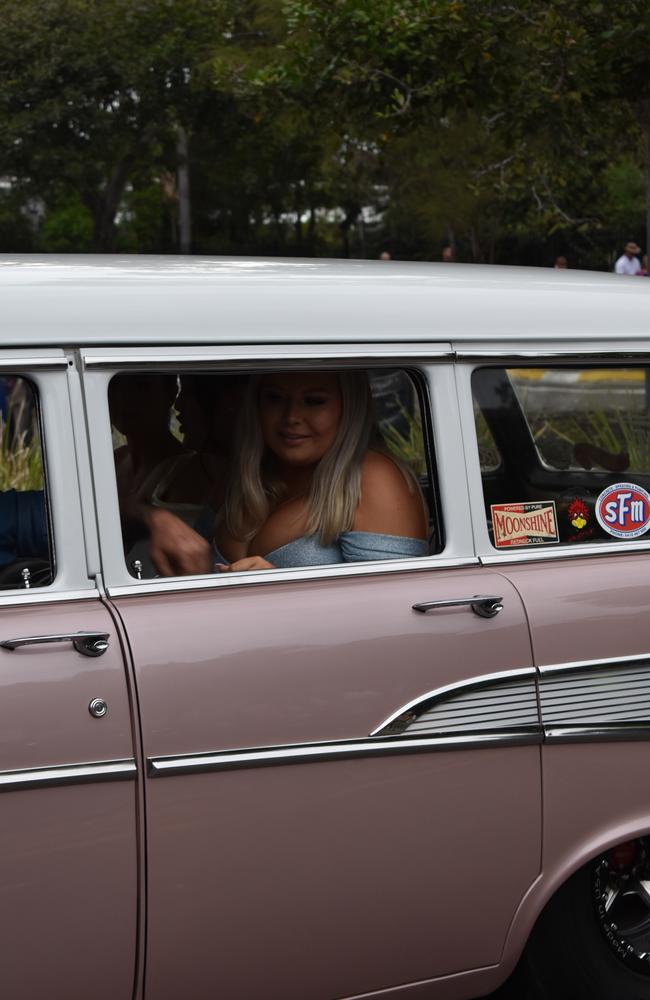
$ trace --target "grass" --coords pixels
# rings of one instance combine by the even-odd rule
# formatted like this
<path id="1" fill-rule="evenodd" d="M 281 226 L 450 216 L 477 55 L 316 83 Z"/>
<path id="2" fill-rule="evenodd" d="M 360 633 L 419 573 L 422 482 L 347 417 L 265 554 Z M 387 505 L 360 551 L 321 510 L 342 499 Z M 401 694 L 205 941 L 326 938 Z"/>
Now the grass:
<path id="1" fill-rule="evenodd" d="M 481 411 L 475 403 L 474 407 L 475 425 L 479 451 L 480 467 L 482 471 L 490 471 L 498 468 L 501 461 L 500 455 L 482 411 Z"/>
<path id="2" fill-rule="evenodd" d="M 539 414 L 535 419 L 530 421 L 531 431 L 543 460 L 548 464 L 558 469 L 582 467 L 575 459 L 574 451 L 576 444 L 587 443 L 615 455 L 626 453 L 629 458 L 627 469 L 631 472 L 650 472 L 650 417 L 646 414 L 623 411 L 618 407 L 610 410 L 598 409 L 560 416 Z"/>
<path id="3" fill-rule="evenodd" d="M 410 468 L 416 476 L 425 475 L 427 471 L 425 455 L 423 430 L 420 413 L 412 414 L 407 409 L 400 405 L 400 415 L 406 425 L 407 431 L 403 435 L 392 423 L 382 422 L 381 432 L 385 442 L 392 454 Z"/>
<path id="4" fill-rule="evenodd" d="M 15 489 L 21 491 L 43 489 L 43 464 L 39 436 L 36 427 L 31 433 L 26 430 L 16 433 L 11 428 L 11 416 L 5 418 L 0 413 L 0 491 Z"/>

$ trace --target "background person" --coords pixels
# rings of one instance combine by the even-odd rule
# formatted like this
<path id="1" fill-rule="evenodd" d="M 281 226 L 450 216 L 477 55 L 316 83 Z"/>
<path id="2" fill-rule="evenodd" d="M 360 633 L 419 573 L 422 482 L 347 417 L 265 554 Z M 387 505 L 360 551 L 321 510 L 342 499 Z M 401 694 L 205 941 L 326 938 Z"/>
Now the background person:
<path id="1" fill-rule="evenodd" d="M 177 376 L 158 373 L 121 373 L 113 377 L 109 385 L 109 403 L 112 425 L 125 436 L 127 443 L 114 452 L 119 502 L 127 564 L 132 570 L 137 559 L 141 564 L 144 575 L 183 575 L 211 572 L 210 545 L 185 522 L 194 520 L 201 509 L 200 503 L 191 504 L 164 502 L 168 491 L 192 458 L 170 431 L 170 413 L 177 391 Z"/>
<path id="2" fill-rule="evenodd" d="M 623 254 L 618 259 L 615 264 L 614 270 L 616 274 L 629 275 L 637 275 L 641 270 L 641 265 L 637 255 L 641 253 L 641 247 L 633 241 L 628 241 L 625 246 Z"/>

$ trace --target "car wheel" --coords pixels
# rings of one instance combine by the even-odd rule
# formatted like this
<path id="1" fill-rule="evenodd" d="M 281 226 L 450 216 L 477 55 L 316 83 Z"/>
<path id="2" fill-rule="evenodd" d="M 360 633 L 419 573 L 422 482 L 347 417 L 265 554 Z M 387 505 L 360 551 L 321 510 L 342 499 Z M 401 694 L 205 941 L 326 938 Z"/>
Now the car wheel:
<path id="1" fill-rule="evenodd" d="M 575 873 L 551 900 L 539 918 L 527 947 L 524 960 L 533 994 L 539 1000 L 650 1000 L 650 839 L 644 838 L 618 845 Z"/>

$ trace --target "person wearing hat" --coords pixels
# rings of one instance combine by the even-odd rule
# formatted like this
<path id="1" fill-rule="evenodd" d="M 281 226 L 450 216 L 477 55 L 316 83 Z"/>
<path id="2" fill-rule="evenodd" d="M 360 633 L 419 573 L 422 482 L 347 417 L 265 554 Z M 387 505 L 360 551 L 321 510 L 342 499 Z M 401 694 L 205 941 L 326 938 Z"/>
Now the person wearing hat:
<path id="1" fill-rule="evenodd" d="M 642 248 L 632 241 L 628 241 L 625 246 L 623 254 L 617 259 L 614 270 L 616 274 L 633 275 L 637 275 L 641 269 L 641 265 L 636 255 L 640 254 Z"/>

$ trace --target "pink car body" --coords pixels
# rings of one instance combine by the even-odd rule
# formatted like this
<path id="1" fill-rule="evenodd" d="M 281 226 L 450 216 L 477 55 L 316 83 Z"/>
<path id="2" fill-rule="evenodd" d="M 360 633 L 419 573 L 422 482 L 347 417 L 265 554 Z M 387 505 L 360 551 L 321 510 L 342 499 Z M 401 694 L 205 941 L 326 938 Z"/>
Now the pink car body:
<path id="1" fill-rule="evenodd" d="M 209 1000 L 356 1000 L 379 997 L 467 1000 L 497 988 L 514 970 L 541 912 L 571 875 L 618 844 L 650 835 L 650 801 L 646 789 L 650 751 L 650 542 L 639 540 L 496 550 L 488 536 L 472 404 L 471 373 L 484 364 L 605 363 L 649 351 L 646 283 L 620 283 L 608 276 L 420 265 L 128 258 L 23 258 L 0 263 L 6 317 L 0 369 L 32 380 L 39 394 L 56 569 L 51 585 L 0 590 L 0 956 L 5 1000 Z M 106 389 L 117 370 L 356 365 L 414 369 L 425 386 L 444 535 L 439 551 L 426 558 L 193 578 L 135 579 L 124 563 Z"/>

